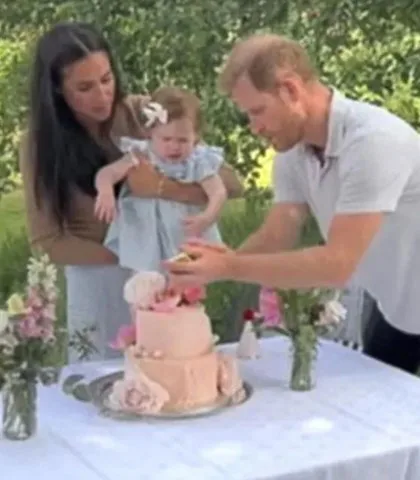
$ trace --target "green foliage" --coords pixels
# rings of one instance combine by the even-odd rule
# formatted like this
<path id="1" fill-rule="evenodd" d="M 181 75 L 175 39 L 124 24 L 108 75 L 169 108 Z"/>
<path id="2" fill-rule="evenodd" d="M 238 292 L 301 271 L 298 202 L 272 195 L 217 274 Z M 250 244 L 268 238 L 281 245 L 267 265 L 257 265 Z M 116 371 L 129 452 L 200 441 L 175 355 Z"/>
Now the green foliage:
<path id="1" fill-rule="evenodd" d="M 8 234 L 3 240 L 0 245 L 0 304 L 3 304 L 14 292 L 22 290 L 26 280 L 26 266 L 30 256 L 30 249 L 25 231 L 21 230 L 13 234 Z"/>
<path id="2" fill-rule="evenodd" d="M 27 63 L 27 50 L 25 38 L 22 34 L 11 40 L 0 38 L 0 157 L 0 198 L 5 193 L 9 191 L 17 184 L 18 180 L 16 174 L 17 167 L 16 162 L 16 155 L 19 139 L 22 120 L 26 105 L 25 84 L 26 77 L 25 70 Z"/>
<path id="3" fill-rule="evenodd" d="M 220 95 L 216 86 L 217 73 L 226 54 L 237 39 L 254 32 L 268 30 L 280 32 L 298 38 L 309 50 L 324 79 L 351 96 L 383 104 L 417 126 L 419 122 L 419 72 L 420 58 L 418 54 L 420 19 L 416 13 L 419 1 L 403 0 L 392 2 L 365 0 L 301 0 L 292 3 L 263 0 L 256 2 L 233 0 L 228 2 L 181 0 L 126 0 L 122 2 L 72 0 L 68 1 L 39 0 L 36 5 L 26 0 L 2 3 L 0 7 L 0 120 L 0 193 L 14 184 L 10 173 L 16 172 L 16 144 L 27 104 L 26 87 L 28 68 L 27 62 L 35 37 L 60 20 L 81 20 L 97 24 L 105 33 L 111 42 L 123 71 L 128 92 L 149 92 L 164 83 L 176 83 L 195 90 L 202 99 L 208 122 L 206 140 L 224 146 L 229 161 L 247 178 L 247 185 L 252 191 L 259 184 L 260 162 L 268 163 L 262 154 L 265 148 L 257 139 L 250 135 L 243 117 L 226 98 Z"/>

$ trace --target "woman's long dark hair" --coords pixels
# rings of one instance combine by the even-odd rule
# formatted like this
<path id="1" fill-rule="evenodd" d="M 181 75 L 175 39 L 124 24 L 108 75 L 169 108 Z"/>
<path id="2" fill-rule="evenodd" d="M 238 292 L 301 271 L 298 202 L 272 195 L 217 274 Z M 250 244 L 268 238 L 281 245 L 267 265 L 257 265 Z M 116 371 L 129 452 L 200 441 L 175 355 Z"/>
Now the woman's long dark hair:
<path id="1" fill-rule="evenodd" d="M 62 230 L 70 216 L 71 202 L 71 192 L 74 187 L 91 196 L 95 195 L 94 178 L 97 171 L 120 153 L 116 147 L 108 149 L 96 142 L 77 120 L 61 94 L 62 70 L 67 66 L 82 59 L 91 53 L 101 51 L 107 53 L 115 78 L 115 97 L 111 117 L 103 126 L 102 130 L 111 145 L 109 133 L 116 105 L 122 97 L 121 85 L 108 43 L 100 33 L 91 25 L 82 23 L 64 23 L 56 26 L 41 38 L 36 49 L 31 82 L 30 99 L 30 144 L 33 148 L 31 155 L 34 165 L 34 185 L 37 205 L 48 208 Z"/>

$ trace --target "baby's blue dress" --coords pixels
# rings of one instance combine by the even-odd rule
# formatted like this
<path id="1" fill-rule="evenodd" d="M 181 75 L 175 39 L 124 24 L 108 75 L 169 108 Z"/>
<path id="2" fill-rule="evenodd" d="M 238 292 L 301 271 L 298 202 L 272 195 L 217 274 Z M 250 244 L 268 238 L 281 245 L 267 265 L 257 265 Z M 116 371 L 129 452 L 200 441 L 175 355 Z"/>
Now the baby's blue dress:
<path id="1" fill-rule="evenodd" d="M 147 270 L 162 271 L 162 261 L 179 253 L 180 246 L 184 243 L 186 239 L 183 221 L 187 216 L 199 213 L 205 208 L 157 198 L 140 198 L 132 195 L 125 184 L 118 199 L 118 211 L 116 219 L 111 223 L 104 242 L 105 246 L 118 256 L 120 265 L 135 271 Z M 150 148 L 148 142 L 122 137 L 120 147 L 124 152 L 136 148 L 147 154 L 152 164 L 163 174 L 168 177 L 184 183 L 200 182 L 207 177 L 217 174 L 223 161 L 223 152 L 222 148 L 203 145 L 198 145 L 193 152 L 185 161 L 178 163 L 172 163 L 163 161 L 156 156 Z M 220 243 L 222 241 L 217 225 L 213 224 L 202 234 L 202 238 L 208 241 Z"/>

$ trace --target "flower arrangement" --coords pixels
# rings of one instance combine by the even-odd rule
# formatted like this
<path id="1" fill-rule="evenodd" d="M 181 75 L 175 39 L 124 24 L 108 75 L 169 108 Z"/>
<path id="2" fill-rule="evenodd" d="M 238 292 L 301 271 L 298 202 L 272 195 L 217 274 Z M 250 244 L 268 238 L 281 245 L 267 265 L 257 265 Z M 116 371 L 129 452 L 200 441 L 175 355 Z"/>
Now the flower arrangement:
<path id="1" fill-rule="evenodd" d="M 55 266 L 50 263 L 48 256 L 39 257 L 31 257 L 27 267 L 27 284 L 24 294 L 15 293 L 7 301 L 6 310 L 0 310 L 0 390 L 3 390 L 3 433 L 9 438 L 25 439 L 32 435 L 36 429 L 36 416 L 35 412 L 36 394 L 36 383 L 39 381 L 46 386 L 57 381 L 58 370 L 49 366 L 49 360 L 57 345 L 56 305 L 58 296 L 57 284 L 57 272 Z"/>
<path id="2" fill-rule="evenodd" d="M 262 328 L 274 330 L 286 335 L 290 338 L 293 350 L 293 361 L 290 382 L 291 390 L 307 390 L 313 387 L 313 380 L 312 375 L 313 365 L 316 355 L 319 336 L 335 328 L 345 317 L 347 312 L 343 305 L 338 301 L 339 292 L 332 290 L 313 289 L 303 291 L 291 290 L 283 291 L 262 287 L 259 296 L 259 311 L 257 317 L 262 317 Z"/>

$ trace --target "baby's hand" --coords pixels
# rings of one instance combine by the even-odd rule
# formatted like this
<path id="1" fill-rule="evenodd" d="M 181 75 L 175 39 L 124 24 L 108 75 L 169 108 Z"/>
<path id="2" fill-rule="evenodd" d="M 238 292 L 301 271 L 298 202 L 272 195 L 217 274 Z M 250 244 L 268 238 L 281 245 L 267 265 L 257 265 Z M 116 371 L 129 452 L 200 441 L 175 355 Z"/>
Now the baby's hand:
<path id="1" fill-rule="evenodd" d="M 116 206 L 116 202 L 113 189 L 104 189 L 99 191 L 96 198 L 95 207 L 95 215 L 99 220 L 104 222 L 111 223 L 115 218 L 117 213 Z"/>
<path id="2" fill-rule="evenodd" d="M 213 221 L 210 217 L 204 214 L 199 214 L 190 216 L 184 219 L 184 224 L 187 237 L 199 237 L 212 225 Z"/>

